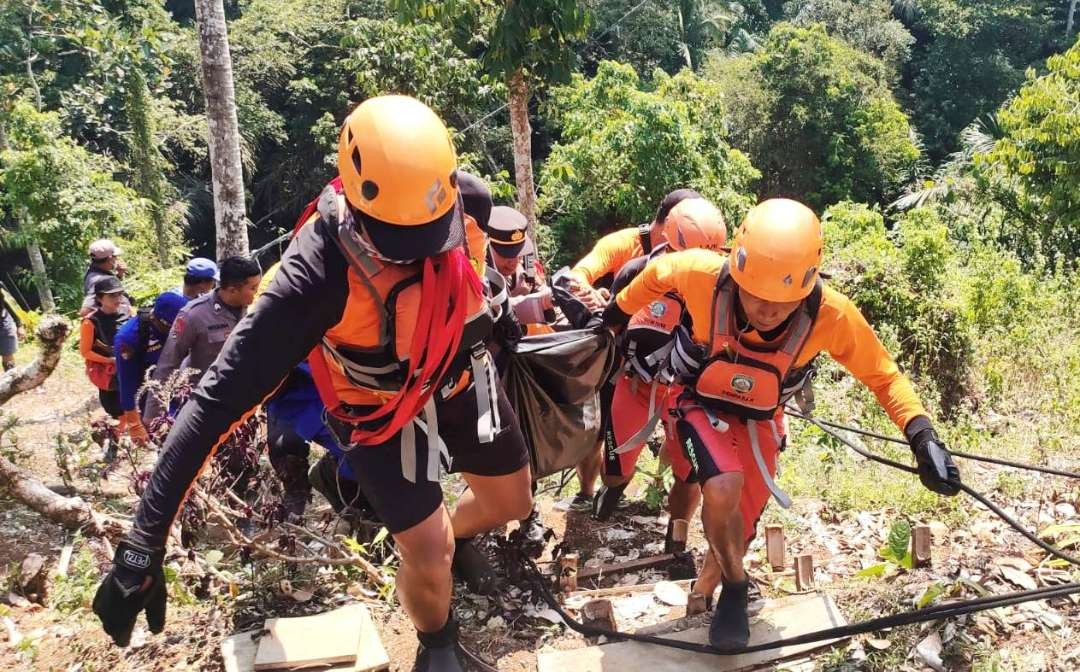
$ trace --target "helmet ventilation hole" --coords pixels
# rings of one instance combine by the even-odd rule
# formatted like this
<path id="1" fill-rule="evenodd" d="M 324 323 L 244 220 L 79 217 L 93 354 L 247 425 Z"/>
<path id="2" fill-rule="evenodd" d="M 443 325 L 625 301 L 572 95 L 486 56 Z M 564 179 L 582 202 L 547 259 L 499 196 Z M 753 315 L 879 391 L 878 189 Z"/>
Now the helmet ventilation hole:
<path id="1" fill-rule="evenodd" d="M 361 169 L 362 165 L 360 153 L 358 148 L 354 147 L 351 156 L 352 162 L 358 177 L 361 173 Z"/>
<path id="2" fill-rule="evenodd" d="M 362 196 L 367 200 L 374 200 L 377 196 L 379 192 L 379 188 L 377 184 L 369 180 L 365 180 L 362 185 L 361 190 Z"/>

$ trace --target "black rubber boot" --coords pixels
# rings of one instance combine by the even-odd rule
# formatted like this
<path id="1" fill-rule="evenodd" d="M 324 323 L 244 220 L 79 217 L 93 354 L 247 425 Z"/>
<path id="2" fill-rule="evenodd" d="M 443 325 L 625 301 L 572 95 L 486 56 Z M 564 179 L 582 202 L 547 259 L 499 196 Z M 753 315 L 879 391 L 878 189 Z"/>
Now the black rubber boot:
<path id="1" fill-rule="evenodd" d="M 483 595 L 491 594 L 495 590 L 496 578 L 488 559 L 472 544 L 473 538 L 455 539 L 455 550 L 452 562 L 452 572 L 457 579 L 464 581 L 471 592 Z"/>
<path id="2" fill-rule="evenodd" d="M 520 535 L 522 550 L 529 558 L 538 559 L 543 553 L 546 546 L 548 529 L 541 523 L 539 509 L 534 507 L 528 518 L 520 522 Z"/>
<path id="3" fill-rule="evenodd" d="M 673 535 L 674 519 L 669 518 L 669 520 L 665 537 L 664 550 L 664 554 L 680 554 L 686 552 L 686 541 L 677 541 L 673 539 Z"/>
<path id="4" fill-rule="evenodd" d="M 465 656 L 460 647 L 456 620 L 451 613 L 447 622 L 440 631 L 432 633 L 416 632 L 419 642 L 413 672 L 463 672 L 467 669 Z"/>
<path id="5" fill-rule="evenodd" d="M 750 635 L 748 605 L 748 596 L 749 580 L 737 583 L 723 582 L 709 631 L 709 644 L 719 651 L 732 651 L 747 647 Z"/>
<path id="6" fill-rule="evenodd" d="M 306 457 L 288 454 L 270 460 L 273 467 L 283 487 L 282 504 L 289 520 L 294 522 L 303 518 L 304 511 L 311 497 L 311 487 L 308 477 L 308 461 Z"/>
<path id="7" fill-rule="evenodd" d="M 608 521 L 616 509 L 628 484 L 629 483 L 613 486 L 602 485 L 594 497 L 593 504 L 592 514 L 595 519 L 599 521 Z"/>

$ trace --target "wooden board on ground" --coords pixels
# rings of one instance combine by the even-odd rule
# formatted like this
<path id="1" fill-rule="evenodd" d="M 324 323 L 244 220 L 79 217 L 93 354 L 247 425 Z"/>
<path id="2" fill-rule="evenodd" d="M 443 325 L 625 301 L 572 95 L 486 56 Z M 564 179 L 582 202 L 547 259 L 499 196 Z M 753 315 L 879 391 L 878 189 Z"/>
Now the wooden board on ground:
<path id="1" fill-rule="evenodd" d="M 737 672 L 794 656 L 835 643 L 838 639 L 732 656 L 722 656 L 692 652 L 649 644 L 625 641 L 571 650 L 538 653 L 538 672 L 560 672 L 571 669 L 581 672 Z M 830 597 L 819 592 L 770 602 L 751 625 L 751 645 L 797 636 L 824 629 L 845 625 L 845 620 Z M 676 640 L 708 643 L 708 626 L 666 636 Z"/>
<path id="2" fill-rule="evenodd" d="M 269 669 L 297 669 L 314 666 L 326 671 L 372 672 L 389 669 L 389 658 L 382 644 L 367 607 L 360 605 L 350 605 L 340 609 L 311 617 L 287 619 L 268 619 L 265 629 L 278 634 L 273 640 L 270 634 L 265 634 L 257 640 L 252 638 L 253 632 L 243 632 L 227 638 L 220 644 L 226 672 L 252 672 Z M 334 635 L 351 644 L 352 650 L 350 655 L 340 653 L 340 646 L 329 641 Z M 335 655 L 349 659 L 335 664 L 324 662 Z M 271 658 L 278 659 L 288 656 L 285 662 L 272 662 Z"/>

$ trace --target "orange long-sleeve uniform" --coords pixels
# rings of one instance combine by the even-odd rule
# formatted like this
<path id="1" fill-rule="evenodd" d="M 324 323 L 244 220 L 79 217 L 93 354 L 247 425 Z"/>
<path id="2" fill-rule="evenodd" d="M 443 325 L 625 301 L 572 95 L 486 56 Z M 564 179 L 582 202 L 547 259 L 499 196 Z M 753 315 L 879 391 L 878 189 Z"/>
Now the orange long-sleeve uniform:
<path id="1" fill-rule="evenodd" d="M 641 234 L 636 226 L 614 232 L 599 239 L 591 251 L 571 269 L 571 273 L 585 280 L 588 284 L 593 285 L 606 276 L 613 276 L 629 261 L 648 252 L 642 248 Z"/>
<path id="2" fill-rule="evenodd" d="M 857 307 L 844 295 L 826 286 L 823 290 L 821 306 L 807 341 L 794 366 L 798 368 L 807 364 L 820 352 L 827 352 L 873 392 L 894 423 L 903 431 L 911 420 L 920 416 L 928 416 L 909 379 L 900 372 L 895 362 Z M 693 322 L 692 334 L 695 341 L 704 345 L 709 344 L 715 286 L 726 258 L 712 251 L 695 249 L 664 255 L 653 261 L 626 287 L 616 296 L 617 306 L 630 316 L 667 292 L 675 291 L 682 297 Z M 764 340 L 752 329 L 744 335 L 745 342 L 760 344 Z"/>
<path id="3" fill-rule="evenodd" d="M 114 358 L 105 356 L 94 350 L 94 343 L 96 336 L 96 331 L 93 322 L 89 319 L 84 318 L 81 322 L 80 329 L 80 338 L 79 347 L 80 353 L 86 362 L 94 362 L 104 364 L 110 364 L 115 362 Z M 107 347 L 111 348 L 113 344 L 109 343 Z"/>

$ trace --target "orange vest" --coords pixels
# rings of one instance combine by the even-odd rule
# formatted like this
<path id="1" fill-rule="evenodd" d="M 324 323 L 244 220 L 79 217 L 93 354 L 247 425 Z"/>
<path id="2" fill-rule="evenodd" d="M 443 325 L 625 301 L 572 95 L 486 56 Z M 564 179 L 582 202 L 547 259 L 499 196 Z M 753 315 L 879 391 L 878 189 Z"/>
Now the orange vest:
<path id="1" fill-rule="evenodd" d="M 334 393 L 341 403 L 357 406 L 382 405 L 400 389 L 405 381 L 421 297 L 422 267 L 418 264 L 396 264 L 380 260 L 365 253 L 358 242 L 356 228 L 347 216 L 339 227 L 337 241 L 351 267 L 348 272 L 349 292 L 342 320 L 324 334 L 322 348 Z M 443 392 L 444 399 L 467 387 L 470 377 L 462 373 L 467 371 L 472 350 L 483 345 L 494 323 L 484 295 L 469 292 L 467 296 L 466 321 L 458 353 L 444 378 L 452 387 Z M 476 220 L 465 214 L 466 229 L 480 230 Z M 475 269 L 478 256 L 471 248 L 468 256 Z M 478 239 L 470 234 L 468 242 L 470 249 Z"/>
<path id="2" fill-rule="evenodd" d="M 767 345 L 745 344 L 736 323 L 735 302 L 738 290 L 730 277 L 728 265 L 725 261 L 716 285 L 707 358 L 694 386 L 696 395 L 703 405 L 719 411 L 729 412 L 740 417 L 759 420 L 770 420 L 779 408 L 807 382 L 809 365 L 793 371 L 793 366 L 808 339 L 821 304 L 822 284 L 819 278 L 811 293 L 788 320 L 788 325 L 782 334 Z"/>

